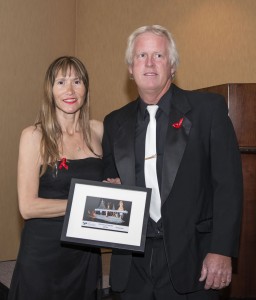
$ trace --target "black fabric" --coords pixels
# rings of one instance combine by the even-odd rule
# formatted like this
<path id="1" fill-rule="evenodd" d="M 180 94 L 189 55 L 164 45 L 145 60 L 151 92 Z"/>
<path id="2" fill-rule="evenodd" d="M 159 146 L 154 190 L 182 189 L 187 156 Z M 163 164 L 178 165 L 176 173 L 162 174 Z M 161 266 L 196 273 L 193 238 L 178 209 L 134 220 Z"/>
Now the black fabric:
<path id="1" fill-rule="evenodd" d="M 7 300 L 8 298 L 8 291 L 9 289 L 4 285 L 0 282 L 0 300 Z"/>
<path id="2" fill-rule="evenodd" d="M 145 140 L 147 128 L 149 121 L 149 115 L 147 109 L 147 104 L 140 99 L 138 112 L 137 117 L 135 139 L 135 159 L 136 181 L 136 185 L 141 187 L 145 187 L 144 167 L 145 149 Z M 169 118 L 170 106 L 172 91 L 170 88 L 167 93 L 161 98 L 157 105 L 159 106 L 156 116 L 157 126 L 156 130 L 157 138 L 156 142 L 157 152 L 157 169 L 158 183 L 161 192 L 163 158 L 164 147 Z M 162 220 L 160 219 L 157 223 L 150 218 L 149 219 L 147 230 L 147 237 L 155 237 L 163 235 L 162 226 Z"/>
<path id="3" fill-rule="evenodd" d="M 194 293 L 182 294 L 178 293 L 174 288 L 169 277 L 168 266 L 164 248 L 164 243 L 163 239 L 148 238 L 147 240 L 144 254 L 134 254 L 131 266 L 131 275 L 129 279 L 128 285 L 125 291 L 119 294 L 120 300 L 165 300 L 169 299 L 174 300 L 219 300 L 219 291 L 213 290 L 209 291 L 203 290 Z"/>
<path id="4" fill-rule="evenodd" d="M 173 85 L 168 127 L 165 140 L 162 173 L 161 193 L 162 209 L 162 220 L 164 231 L 164 245 L 173 286 L 180 294 L 195 292 L 204 288 L 204 282 L 199 282 L 203 259 L 207 253 L 216 253 L 236 257 L 238 253 L 241 218 L 242 196 L 242 175 L 239 149 L 232 124 L 228 116 L 228 110 L 224 97 L 214 94 L 185 91 Z M 138 111 L 139 101 L 134 101 L 106 116 L 104 120 L 103 153 L 105 176 L 109 177 L 116 172 L 124 185 L 136 185 L 135 158 L 135 129 Z M 110 283 L 113 291 L 122 292 L 126 289 L 129 279 L 132 275 L 130 271 L 132 260 L 132 254 L 124 251 L 113 251 L 110 272 Z M 172 126 L 180 123 L 180 126 Z"/>
<path id="5" fill-rule="evenodd" d="M 100 254 L 98 249 L 61 244 L 60 240 L 63 222 L 63 217 L 56 218 L 32 219 L 26 221 L 23 229 L 20 248 L 9 294 L 9 300 L 60 300 L 95 299 L 96 295 L 96 287 L 100 272 Z M 103 169 L 101 160 L 97 158 L 86 158 L 88 159 L 72 160 L 68 160 L 68 170 L 64 169 L 65 168 L 53 170 L 49 168 L 45 174 L 40 179 L 39 196 L 43 198 L 63 199 L 67 199 L 71 180 L 73 178 L 101 181 Z"/>

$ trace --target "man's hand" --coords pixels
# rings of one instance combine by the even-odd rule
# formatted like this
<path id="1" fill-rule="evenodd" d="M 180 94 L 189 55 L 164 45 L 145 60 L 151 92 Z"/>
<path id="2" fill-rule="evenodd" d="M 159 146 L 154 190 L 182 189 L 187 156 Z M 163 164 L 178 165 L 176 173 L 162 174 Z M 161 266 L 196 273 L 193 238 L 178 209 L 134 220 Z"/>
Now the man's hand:
<path id="1" fill-rule="evenodd" d="M 203 262 L 203 264 L 201 272 L 201 276 L 198 281 L 204 281 L 205 279 L 205 289 L 221 289 L 229 285 L 231 281 L 232 275 L 232 268 L 231 257 L 224 256 L 218 254 L 208 253 L 205 258 Z"/>
<path id="2" fill-rule="evenodd" d="M 102 181 L 105 182 L 115 184 L 121 184 L 121 182 L 120 178 L 107 178 L 107 180 Z"/>

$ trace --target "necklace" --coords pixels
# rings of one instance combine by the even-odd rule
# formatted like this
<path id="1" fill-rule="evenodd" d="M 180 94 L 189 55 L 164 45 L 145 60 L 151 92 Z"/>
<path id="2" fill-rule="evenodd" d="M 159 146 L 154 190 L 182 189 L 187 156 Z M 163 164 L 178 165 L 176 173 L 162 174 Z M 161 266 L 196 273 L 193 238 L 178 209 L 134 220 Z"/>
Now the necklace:
<path id="1" fill-rule="evenodd" d="M 78 144 L 77 146 L 77 150 L 76 148 L 77 152 L 81 152 L 82 150 L 82 149 Z"/>

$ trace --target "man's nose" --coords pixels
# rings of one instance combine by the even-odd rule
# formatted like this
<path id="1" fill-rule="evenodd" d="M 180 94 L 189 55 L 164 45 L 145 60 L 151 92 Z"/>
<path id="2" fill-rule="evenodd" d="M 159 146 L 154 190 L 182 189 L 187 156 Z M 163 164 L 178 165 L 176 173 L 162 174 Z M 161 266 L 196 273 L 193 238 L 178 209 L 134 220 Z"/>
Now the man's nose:
<path id="1" fill-rule="evenodd" d="M 154 64 L 154 60 L 153 56 L 149 55 L 148 54 L 146 61 L 146 65 L 148 66 L 152 66 Z"/>

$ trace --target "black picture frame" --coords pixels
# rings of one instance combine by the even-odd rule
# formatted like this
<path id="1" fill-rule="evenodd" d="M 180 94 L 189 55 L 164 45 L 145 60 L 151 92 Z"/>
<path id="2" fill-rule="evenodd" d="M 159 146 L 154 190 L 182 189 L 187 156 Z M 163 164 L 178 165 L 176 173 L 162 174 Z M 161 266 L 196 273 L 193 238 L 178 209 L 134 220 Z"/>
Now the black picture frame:
<path id="1" fill-rule="evenodd" d="M 66 213 L 64 219 L 63 227 L 61 237 L 62 242 L 82 245 L 86 245 L 105 248 L 115 248 L 141 252 L 144 252 L 147 224 L 149 216 L 149 209 L 151 194 L 151 189 L 148 188 L 134 187 L 123 185 L 77 179 L 73 178 L 71 181 Z"/>

